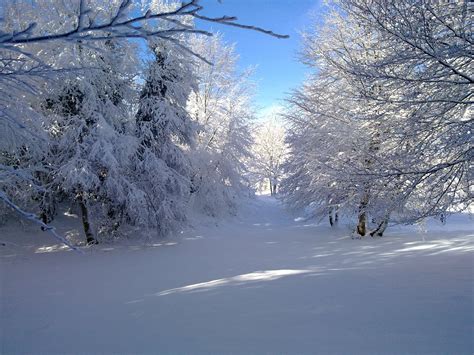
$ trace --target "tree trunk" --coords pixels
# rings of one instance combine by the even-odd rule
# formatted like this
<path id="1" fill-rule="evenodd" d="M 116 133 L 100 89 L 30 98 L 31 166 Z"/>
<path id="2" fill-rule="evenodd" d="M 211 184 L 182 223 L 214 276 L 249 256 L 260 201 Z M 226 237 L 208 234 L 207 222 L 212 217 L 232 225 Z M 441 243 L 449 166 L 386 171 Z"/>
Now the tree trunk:
<path id="1" fill-rule="evenodd" d="M 361 236 L 365 236 L 366 232 L 366 213 L 365 211 L 361 213 L 360 213 L 358 218 L 357 233 Z"/>
<path id="2" fill-rule="evenodd" d="M 54 218 L 55 213 L 56 211 L 55 202 L 53 197 L 51 193 L 47 192 L 46 192 L 41 196 L 40 205 L 39 203 L 40 211 L 40 219 L 41 219 L 43 223 L 47 224 L 51 222 Z M 42 232 L 43 231 L 47 230 L 46 229 L 45 227 L 41 227 Z"/>
<path id="3" fill-rule="evenodd" d="M 273 185 L 273 195 L 276 195 L 277 191 L 277 185 L 275 182 Z"/>
<path id="4" fill-rule="evenodd" d="M 382 237 L 384 232 L 386 229 L 388 225 L 389 219 L 390 216 L 388 214 L 379 224 L 376 229 L 370 232 L 370 236 L 374 237 L 375 235 L 381 237 Z"/>
<path id="5" fill-rule="evenodd" d="M 272 180 L 273 179 L 269 178 L 270 190 L 271 196 L 273 196 L 273 187 Z"/>
<path id="6" fill-rule="evenodd" d="M 92 232 L 89 220 L 87 207 L 84 202 L 81 195 L 78 201 L 82 216 L 82 222 L 87 244 L 90 245 L 94 244 L 98 244 L 97 240 L 94 236 Z"/>
<path id="7" fill-rule="evenodd" d="M 337 225 L 338 223 L 339 216 L 338 215 L 338 207 L 331 207 L 329 210 L 329 222 L 331 226 Z"/>
<path id="8" fill-rule="evenodd" d="M 359 208 L 359 212 L 357 229 L 357 233 L 361 236 L 365 236 L 366 232 L 367 217 L 366 206 L 367 208 L 369 198 L 368 193 L 364 193 L 364 195 L 360 204 Z"/>

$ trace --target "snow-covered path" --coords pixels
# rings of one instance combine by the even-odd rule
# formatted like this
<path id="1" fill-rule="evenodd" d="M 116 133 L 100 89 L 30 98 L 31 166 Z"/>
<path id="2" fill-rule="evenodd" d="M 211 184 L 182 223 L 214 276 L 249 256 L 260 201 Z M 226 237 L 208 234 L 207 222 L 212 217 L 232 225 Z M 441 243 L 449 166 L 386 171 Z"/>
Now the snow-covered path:
<path id="1" fill-rule="evenodd" d="M 102 245 L 81 255 L 47 246 L 27 249 L 9 244 L 0 248 L 1 306 L 0 333 L 1 353 L 214 353 L 251 354 L 342 353 L 349 354 L 383 353 L 472 354 L 474 317 L 473 298 L 473 232 L 468 219 L 453 220 L 452 226 L 447 228 L 433 227 L 429 233 L 422 234 L 413 229 L 391 229 L 383 239 L 351 240 L 344 225 L 336 230 L 302 221 L 297 223 L 276 201 L 268 197 L 259 199 L 236 221 L 185 233 L 179 238 L 147 246 Z"/>

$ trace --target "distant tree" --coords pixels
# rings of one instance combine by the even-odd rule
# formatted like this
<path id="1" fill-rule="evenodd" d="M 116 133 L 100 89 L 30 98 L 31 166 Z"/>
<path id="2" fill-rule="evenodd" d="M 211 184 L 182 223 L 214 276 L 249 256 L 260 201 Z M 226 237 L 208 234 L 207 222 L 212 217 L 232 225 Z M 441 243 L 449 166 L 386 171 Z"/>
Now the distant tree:
<path id="1" fill-rule="evenodd" d="M 255 143 L 253 149 L 254 156 L 252 169 L 255 175 L 260 181 L 264 180 L 268 181 L 270 191 L 271 195 L 276 195 L 283 175 L 283 164 L 285 160 L 287 152 L 287 146 L 285 142 L 285 129 L 276 116 L 272 116 L 264 122 L 256 126 L 254 134 Z"/>

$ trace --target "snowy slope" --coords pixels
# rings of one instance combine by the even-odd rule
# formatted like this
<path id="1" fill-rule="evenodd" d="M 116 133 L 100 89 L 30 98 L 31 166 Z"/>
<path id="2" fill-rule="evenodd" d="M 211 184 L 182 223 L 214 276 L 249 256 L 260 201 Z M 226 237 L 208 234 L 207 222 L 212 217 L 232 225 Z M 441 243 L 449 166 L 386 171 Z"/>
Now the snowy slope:
<path id="1" fill-rule="evenodd" d="M 201 227 L 175 238 L 150 245 L 101 245 L 81 255 L 54 246 L 54 240 L 29 228 L 20 229 L 9 226 L 0 229 L 0 239 L 5 245 L 0 247 L 1 306 L 0 333 L 1 353 L 170 353 L 193 354 L 205 353 L 260 354 L 338 353 L 351 354 L 381 353 L 473 354 L 473 269 L 474 233 L 471 222 L 466 216 L 457 216 L 444 227 L 428 225 L 425 234 L 414 228 L 389 229 L 386 237 L 379 239 L 350 240 L 348 229 L 342 226 L 335 230 L 306 222 L 295 222 L 273 198 L 261 197 L 236 220 L 213 227 Z"/>

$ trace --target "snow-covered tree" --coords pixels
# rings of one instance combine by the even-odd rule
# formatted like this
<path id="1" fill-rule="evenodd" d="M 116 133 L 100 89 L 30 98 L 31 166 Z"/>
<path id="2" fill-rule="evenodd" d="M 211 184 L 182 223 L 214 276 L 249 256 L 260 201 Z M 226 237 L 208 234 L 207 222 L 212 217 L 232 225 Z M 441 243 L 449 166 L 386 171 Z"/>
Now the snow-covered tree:
<path id="1" fill-rule="evenodd" d="M 276 195 L 283 175 L 283 166 L 287 153 L 287 146 L 285 140 L 286 131 L 281 121 L 276 115 L 272 115 L 261 123 L 256 125 L 254 131 L 254 140 L 252 170 L 255 177 L 258 182 L 268 183 L 269 189 L 271 195 Z"/>
<path id="2" fill-rule="evenodd" d="M 341 7 L 357 26 L 374 36 L 373 44 L 363 50 L 365 56 L 359 56 L 350 61 L 345 61 L 351 54 L 344 50 L 340 52 L 340 70 L 350 77 L 351 83 L 370 103 L 374 110 L 381 112 L 392 125 L 388 137 L 396 149 L 390 160 L 378 164 L 376 176 L 389 181 L 400 179 L 405 181 L 400 195 L 408 207 L 406 219 L 412 221 L 431 215 L 443 214 L 450 209 L 463 208 L 472 202 L 470 167 L 473 156 L 472 141 L 472 113 L 474 78 L 472 43 L 474 14 L 472 4 L 467 1 L 441 2 L 429 1 L 420 3 L 408 1 L 400 2 L 374 1 L 341 1 Z"/>
<path id="3" fill-rule="evenodd" d="M 355 208 L 354 203 L 357 199 L 358 188 L 350 179 L 346 164 L 353 164 L 360 161 L 359 154 L 364 147 L 367 136 L 361 126 L 352 120 L 347 112 L 347 100 L 341 99 L 343 85 L 328 85 L 321 71 L 318 75 L 309 79 L 301 89 L 295 91 L 289 100 L 290 104 L 285 113 L 285 117 L 289 124 L 287 142 L 290 148 L 289 155 L 284 167 L 287 176 L 282 183 L 282 192 L 286 203 L 295 210 L 310 207 L 310 215 L 320 217 L 329 215 L 330 223 L 334 224 L 340 215 Z"/>
<path id="4" fill-rule="evenodd" d="M 186 108 L 187 101 L 193 87 L 195 77 L 192 71 L 192 62 L 188 53 L 177 50 L 170 51 L 168 43 L 159 40 L 150 42 L 150 47 L 155 57 L 149 64 L 146 74 L 146 81 L 139 99 L 139 107 L 136 115 L 137 135 L 139 143 L 134 169 L 136 174 L 140 177 L 142 189 L 146 192 L 146 204 L 148 209 L 145 220 L 145 226 L 158 229 L 159 234 L 167 233 L 174 227 L 175 223 L 185 219 L 190 190 L 191 164 L 188 155 L 184 152 L 194 145 L 196 128 Z"/>
<path id="5" fill-rule="evenodd" d="M 137 144 L 129 134 L 130 118 L 130 99 L 134 97 L 132 91 L 133 73 L 130 69 L 133 54 L 121 43 L 112 40 L 102 44 L 107 48 L 97 51 L 78 44 L 76 50 L 71 52 L 71 60 L 77 60 L 81 67 L 90 67 L 96 69 L 64 75 L 60 81 L 45 85 L 46 96 L 43 111 L 48 121 L 46 126 L 50 136 L 50 149 L 44 159 L 50 164 L 50 170 L 47 176 L 55 190 L 70 199 L 77 202 L 81 211 L 84 230 L 88 243 L 96 242 L 96 232 L 115 232 L 125 217 L 130 218 L 138 208 L 133 202 L 139 196 L 132 196 L 135 192 L 133 177 L 127 175 L 127 170 Z M 49 214 L 42 209 L 42 216 Z"/>
<path id="6" fill-rule="evenodd" d="M 250 156 L 250 148 L 252 141 L 249 124 L 253 117 L 252 92 L 252 84 L 249 78 L 251 71 L 237 72 L 236 63 L 238 59 L 233 46 L 225 44 L 221 36 L 217 35 L 211 39 L 200 37 L 194 37 L 191 43 L 191 49 L 213 63 L 198 62 L 196 72 L 198 79 L 198 88 L 191 94 L 188 107 L 193 119 L 199 126 L 199 131 L 197 136 L 196 147 L 191 153 L 193 164 L 192 184 L 191 188 L 194 207 L 212 215 L 220 214 L 235 210 L 237 200 L 243 195 L 248 195 L 249 189 L 248 174 L 246 162 Z"/>
<path id="7" fill-rule="evenodd" d="M 336 3 L 323 27 L 306 34 L 302 60 L 315 69 L 315 74 L 305 85 L 291 96 L 288 117 L 294 128 L 290 135 L 292 148 L 287 200 L 290 204 L 307 206 L 313 204 L 322 210 L 332 207 L 333 198 L 323 191 L 326 186 L 345 187 L 336 195 L 345 197 L 342 205 L 347 213 L 358 215 L 357 232 L 364 236 L 370 222 L 375 219 L 370 235 L 382 235 L 390 217 L 408 223 L 430 215 L 436 215 L 454 208 L 464 207 L 473 199 L 469 192 L 469 166 L 472 156 L 469 132 L 472 90 L 469 47 L 469 31 L 472 13 L 468 14 L 466 2 L 458 2 L 448 5 L 432 2 L 403 2 L 344 0 Z M 298 160 L 312 167 L 310 177 L 299 182 Z M 330 194 L 337 192 L 337 188 L 325 190 Z M 310 153 L 301 155 L 297 147 Z M 331 176 L 327 182 L 320 178 L 326 175 Z M 303 141 L 313 146 L 305 149 Z M 337 198 L 336 204 L 341 207 L 341 199 Z M 329 133 L 335 137 L 328 141 Z"/>

